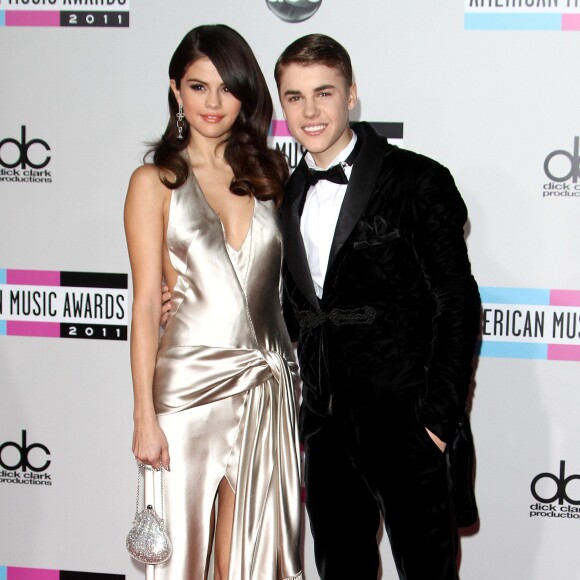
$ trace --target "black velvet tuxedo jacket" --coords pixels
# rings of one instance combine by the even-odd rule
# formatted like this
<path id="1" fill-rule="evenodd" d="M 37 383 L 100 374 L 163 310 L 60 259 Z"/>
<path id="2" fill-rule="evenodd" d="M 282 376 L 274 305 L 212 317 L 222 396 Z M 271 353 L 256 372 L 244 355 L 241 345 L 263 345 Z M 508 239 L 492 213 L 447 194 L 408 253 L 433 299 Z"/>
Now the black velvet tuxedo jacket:
<path id="1" fill-rule="evenodd" d="M 282 226 L 285 256 L 283 271 L 285 317 L 293 340 L 298 340 L 298 352 L 303 384 L 303 404 L 319 415 L 341 414 L 367 404 L 384 394 L 410 388 L 419 389 L 420 422 L 445 441 L 450 441 L 464 413 L 471 374 L 471 363 L 479 325 L 480 301 L 476 283 L 471 273 L 463 232 L 467 210 L 448 170 L 433 160 L 391 145 L 367 123 L 358 123 L 352 126 L 362 144 L 354 165 L 336 227 L 321 300 L 316 296 L 300 231 L 300 217 L 308 187 L 305 160 L 301 161 L 288 182 L 282 212 Z"/>

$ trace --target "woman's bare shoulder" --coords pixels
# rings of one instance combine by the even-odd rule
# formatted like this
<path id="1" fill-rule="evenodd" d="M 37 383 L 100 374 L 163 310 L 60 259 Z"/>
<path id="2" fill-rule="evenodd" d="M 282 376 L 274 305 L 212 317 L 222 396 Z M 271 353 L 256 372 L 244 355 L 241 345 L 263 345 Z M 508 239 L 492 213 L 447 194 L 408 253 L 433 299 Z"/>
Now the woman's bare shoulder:
<path id="1" fill-rule="evenodd" d="M 170 194 L 170 190 L 162 181 L 163 172 L 156 165 L 147 163 L 140 166 L 132 173 L 129 184 L 127 195 L 128 199 L 135 197 L 141 199 L 149 198 L 151 201 L 156 200 L 160 201 L 166 198 Z"/>
<path id="2" fill-rule="evenodd" d="M 160 169 L 155 165 L 151 163 L 146 163 L 136 168 L 133 172 L 130 179 L 130 188 L 134 186 L 157 189 L 164 188 L 161 178 L 162 174 Z"/>
<path id="3" fill-rule="evenodd" d="M 174 174 L 151 163 L 145 163 L 134 170 L 134 171 L 131 177 L 129 187 L 136 186 L 139 188 L 146 188 L 157 192 L 161 191 L 166 193 L 170 191 L 170 188 L 165 184 L 175 182 L 175 178 Z"/>

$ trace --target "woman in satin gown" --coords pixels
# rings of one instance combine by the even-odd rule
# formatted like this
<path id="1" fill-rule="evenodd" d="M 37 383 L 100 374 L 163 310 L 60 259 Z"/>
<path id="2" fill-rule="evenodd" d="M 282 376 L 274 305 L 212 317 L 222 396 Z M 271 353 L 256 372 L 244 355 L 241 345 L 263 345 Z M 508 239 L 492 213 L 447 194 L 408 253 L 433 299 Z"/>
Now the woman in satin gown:
<path id="1" fill-rule="evenodd" d="M 155 580 L 282 580 L 302 578 L 298 547 L 300 518 L 299 455 L 296 431 L 294 392 L 296 372 L 290 340 L 281 315 L 280 295 L 281 241 L 277 214 L 288 169 L 283 156 L 267 147 L 267 134 L 273 108 L 267 86 L 251 49 L 238 33 L 222 24 L 195 28 L 186 35 L 173 55 L 169 68 L 169 106 L 171 117 L 163 137 L 153 146 L 151 159 L 132 174 L 125 206 L 125 226 L 133 279 L 131 357 L 134 397 L 133 451 L 138 462 L 154 467 L 165 466 L 165 515 L 174 553 L 166 563 L 155 566 Z M 160 299 L 159 284 L 163 277 L 172 293 L 171 315 L 159 340 Z"/>

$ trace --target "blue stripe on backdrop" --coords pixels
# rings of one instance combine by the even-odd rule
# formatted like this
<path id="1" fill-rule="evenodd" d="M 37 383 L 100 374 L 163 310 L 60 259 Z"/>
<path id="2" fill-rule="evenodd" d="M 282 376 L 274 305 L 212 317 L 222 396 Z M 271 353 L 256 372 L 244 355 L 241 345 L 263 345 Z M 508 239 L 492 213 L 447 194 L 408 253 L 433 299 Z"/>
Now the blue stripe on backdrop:
<path id="1" fill-rule="evenodd" d="M 550 290 L 546 289 L 495 287 L 480 287 L 479 290 L 482 302 L 487 303 L 512 304 L 546 305 L 550 305 Z"/>
<path id="2" fill-rule="evenodd" d="M 513 342 L 495 341 L 485 342 L 481 343 L 479 355 L 483 357 L 513 358 L 526 359 L 537 359 L 546 360 L 548 355 L 548 345 L 541 343 L 523 343 Z"/>
<path id="3" fill-rule="evenodd" d="M 561 14 L 490 14 L 488 13 L 482 14 L 466 13 L 464 19 L 464 29 L 469 30 L 562 30 L 562 18 Z"/>

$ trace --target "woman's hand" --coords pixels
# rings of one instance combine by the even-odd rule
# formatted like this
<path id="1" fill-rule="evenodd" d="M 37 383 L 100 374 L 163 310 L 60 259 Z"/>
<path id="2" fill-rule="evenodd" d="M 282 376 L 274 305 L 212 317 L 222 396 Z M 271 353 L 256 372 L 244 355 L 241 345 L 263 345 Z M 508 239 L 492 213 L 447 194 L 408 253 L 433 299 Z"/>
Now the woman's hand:
<path id="1" fill-rule="evenodd" d="M 171 307 L 171 298 L 172 296 L 167 285 L 164 283 L 162 283 L 161 305 L 161 311 L 160 326 L 164 329 L 169 319 Z"/>
<path id="2" fill-rule="evenodd" d="M 155 469 L 159 469 L 161 466 L 168 471 L 170 470 L 170 459 L 167 440 L 155 417 L 147 420 L 135 420 L 132 449 L 137 461 L 143 464 L 149 465 Z"/>

